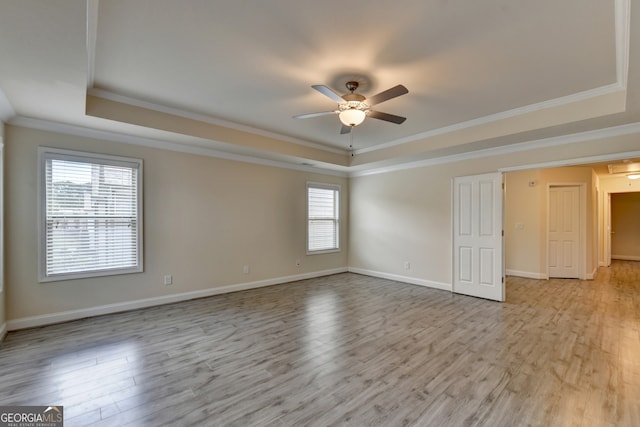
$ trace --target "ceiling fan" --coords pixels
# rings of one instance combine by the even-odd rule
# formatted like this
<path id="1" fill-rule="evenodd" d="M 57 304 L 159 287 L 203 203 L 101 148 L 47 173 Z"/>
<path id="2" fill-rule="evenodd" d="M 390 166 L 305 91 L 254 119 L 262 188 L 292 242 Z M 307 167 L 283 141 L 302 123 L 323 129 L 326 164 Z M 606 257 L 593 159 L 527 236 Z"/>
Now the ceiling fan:
<path id="1" fill-rule="evenodd" d="M 338 114 L 342 123 L 341 134 L 349 133 L 353 127 L 362 123 L 366 116 L 385 121 L 397 124 L 403 123 L 407 118 L 373 110 L 369 107 L 408 93 L 408 89 L 402 85 L 397 85 L 389 89 L 379 93 L 369 98 L 355 92 L 359 86 L 358 81 L 348 81 L 345 85 L 350 92 L 343 95 L 340 95 L 325 85 L 314 85 L 311 87 L 338 103 L 337 110 L 304 114 L 293 116 L 296 119 L 302 119 L 334 114 Z"/>

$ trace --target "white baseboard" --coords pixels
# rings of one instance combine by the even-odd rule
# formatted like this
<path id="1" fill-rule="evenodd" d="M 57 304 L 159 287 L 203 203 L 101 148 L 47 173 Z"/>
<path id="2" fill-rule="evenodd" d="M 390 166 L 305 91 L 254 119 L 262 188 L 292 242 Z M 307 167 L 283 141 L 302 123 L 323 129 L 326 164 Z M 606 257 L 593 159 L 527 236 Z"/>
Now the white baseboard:
<path id="1" fill-rule="evenodd" d="M 587 273 L 586 278 L 586 280 L 592 280 L 596 277 L 598 269 L 597 266 L 591 273 Z"/>
<path id="2" fill-rule="evenodd" d="M 508 276 L 513 276 L 526 278 L 537 279 L 548 279 L 547 275 L 542 273 L 529 272 L 509 269 L 505 269 L 505 274 Z"/>
<path id="3" fill-rule="evenodd" d="M 7 324 L 6 322 L 1 325 L 0 326 L 0 344 L 3 342 L 6 336 L 7 332 Z"/>
<path id="4" fill-rule="evenodd" d="M 391 280 L 411 284 L 448 291 L 452 292 L 452 285 L 445 283 L 432 281 L 410 277 L 364 269 L 349 267 L 348 271 L 359 274 Z"/>
<path id="5" fill-rule="evenodd" d="M 605 263 L 607 262 L 601 261 L 599 263 L 600 268 L 601 267 L 608 267 L 608 264 Z"/>
<path id="6" fill-rule="evenodd" d="M 623 260 L 636 261 L 640 261 L 640 256 L 635 256 L 617 255 L 613 255 L 612 253 L 611 257 L 612 259 Z"/>
<path id="7" fill-rule="evenodd" d="M 176 294 L 106 305 L 81 309 L 21 318 L 10 320 L 4 325 L 5 330 L 11 331 L 70 321 L 90 317 L 167 304 L 232 292 L 253 289 L 307 279 L 341 273 L 349 271 L 346 267 L 295 275 L 212 288 Z"/>

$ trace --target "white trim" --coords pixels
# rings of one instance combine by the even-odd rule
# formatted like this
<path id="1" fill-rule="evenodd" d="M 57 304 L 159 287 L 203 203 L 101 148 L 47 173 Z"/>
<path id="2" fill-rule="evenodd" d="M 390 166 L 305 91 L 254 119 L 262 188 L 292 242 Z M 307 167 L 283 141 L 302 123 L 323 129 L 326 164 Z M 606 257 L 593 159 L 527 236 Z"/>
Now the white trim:
<path id="1" fill-rule="evenodd" d="M 10 331 L 41 326 L 108 314 L 139 309 L 201 298 L 238 291 L 253 289 L 324 276 L 347 272 L 347 267 L 294 275 L 257 281 L 210 288 L 201 290 L 118 303 L 88 308 L 41 315 L 25 317 L 7 321 L 7 330 Z"/>
<path id="2" fill-rule="evenodd" d="M 147 109 L 210 124 L 275 139 L 300 145 L 332 153 L 341 154 L 346 154 L 350 152 L 346 149 L 342 149 L 308 141 L 277 133 L 221 119 L 176 108 L 141 100 L 100 89 L 91 88 L 86 92 L 92 96 Z"/>
<path id="3" fill-rule="evenodd" d="M 529 272 L 510 269 L 507 269 L 505 272 L 507 276 L 513 276 L 533 279 L 537 279 L 541 280 L 548 279 L 548 276 L 543 273 Z"/>
<path id="4" fill-rule="evenodd" d="M 535 140 L 457 154 L 432 158 L 423 160 L 351 172 L 348 177 L 355 177 L 379 174 L 461 161 L 513 153 L 576 143 L 640 133 L 640 122 L 636 122 L 617 126 Z M 576 160 L 593 162 L 624 159 L 629 154 L 637 154 L 633 157 L 640 155 L 640 150 L 629 153 L 621 153 L 544 163 L 545 167 L 555 167 L 576 164 Z M 536 168 L 541 165 L 530 165 L 500 168 L 499 172 L 506 172 Z"/>
<path id="5" fill-rule="evenodd" d="M 587 280 L 591 280 L 595 279 L 596 276 L 598 271 L 598 267 L 596 267 L 591 273 L 587 273 L 585 279 Z"/>
<path id="6" fill-rule="evenodd" d="M 11 119 L 16 115 L 15 111 L 9 100 L 0 88 L 0 126 L 2 122 L 7 122 Z"/>
<path id="7" fill-rule="evenodd" d="M 347 167 L 339 167 L 346 171 L 326 169 L 318 167 L 294 164 L 282 161 L 264 159 L 256 157 L 231 153 L 222 151 L 207 147 L 173 142 L 157 139 L 124 134 L 61 123 L 26 117 L 16 117 L 8 123 L 12 125 L 33 129 L 110 141 L 177 152 L 200 155 L 228 160 L 280 168 L 340 177 L 347 177 Z"/>
<path id="8" fill-rule="evenodd" d="M 558 98 L 524 106 L 478 118 L 458 123 L 448 126 L 420 133 L 371 147 L 361 149 L 354 151 L 355 155 L 376 151 L 415 141 L 449 133 L 469 128 L 483 125 L 518 116 L 527 114 L 546 109 L 583 101 L 596 97 L 610 94 L 625 90 L 619 82 L 584 91 Z"/>
<path id="9" fill-rule="evenodd" d="M 284 161 L 272 160 L 226 152 L 199 145 L 186 144 L 107 131 L 19 116 L 10 120 L 8 124 L 34 129 L 124 143 L 128 144 L 212 157 L 228 160 L 340 177 L 355 177 L 373 175 L 493 156 L 582 142 L 635 134 L 640 134 L 640 121 L 612 127 L 529 141 L 452 155 L 438 157 L 376 168 L 371 168 L 357 171 L 358 166 L 347 166 L 329 165 L 337 169 L 329 169 L 322 165 L 312 166 L 288 163 Z M 640 151 L 628 152 L 578 158 L 519 166 L 500 168 L 499 172 L 508 172 L 540 168 L 565 166 L 605 161 L 618 160 L 633 157 L 640 157 Z"/>
<path id="10" fill-rule="evenodd" d="M 7 334 L 8 330 L 7 326 L 7 322 L 0 324 L 0 344 L 3 342 Z"/>
<path id="11" fill-rule="evenodd" d="M 630 29 L 630 22 L 631 18 L 630 9 L 630 0 L 616 0 L 614 6 L 615 15 L 616 59 L 616 76 L 618 84 L 625 89 L 627 88 L 629 61 Z"/>
<path id="12" fill-rule="evenodd" d="M 94 84 L 95 70 L 95 55 L 97 35 L 99 0 L 86 0 L 87 7 L 86 14 L 86 41 L 87 63 L 87 89 L 92 88 Z"/>
<path id="13" fill-rule="evenodd" d="M 611 257 L 613 259 L 621 260 L 636 261 L 640 261 L 640 256 L 634 256 L 620 255 L 616 255 L 612 254 Z"/>
<path id="14" fill-rule="evenodd" d="M 580 165 L 587 165 L 591 163 L 596 163 L 621 160 L 636 157 L 640 157 L 640 151 L 633 151 L 631 152 L 627 152 L 593 156 L 554 161 L 545 162 L 512 167 L 501 168 L 500 171 L 505 172 L 511 172 L 536 169 L 556 168 L 560 167 Z M 609 176 L 607 175 L 599 178 L 602 179 L 617 178 L 617 176 Z"/>
<path id="15" fill-rule="evenodd" d="M 348 267 L 348 271 L 353 273 L 385 279 L 400 282 L 447 291 L 452 292 L 452 285 L 450 284 L 411 277 L 375 271 L 371 270 L 352 267 Z"/>

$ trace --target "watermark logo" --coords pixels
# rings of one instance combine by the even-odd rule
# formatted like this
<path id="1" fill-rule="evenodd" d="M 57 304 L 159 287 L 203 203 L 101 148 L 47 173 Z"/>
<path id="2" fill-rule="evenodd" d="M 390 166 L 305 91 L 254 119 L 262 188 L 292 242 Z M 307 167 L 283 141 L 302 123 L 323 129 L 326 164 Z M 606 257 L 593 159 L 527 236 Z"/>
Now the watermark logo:
<path id="1" fill-rule="evenodd" d="M 0 427 L 63 427 L 63 406 L 0 406 Z"/>

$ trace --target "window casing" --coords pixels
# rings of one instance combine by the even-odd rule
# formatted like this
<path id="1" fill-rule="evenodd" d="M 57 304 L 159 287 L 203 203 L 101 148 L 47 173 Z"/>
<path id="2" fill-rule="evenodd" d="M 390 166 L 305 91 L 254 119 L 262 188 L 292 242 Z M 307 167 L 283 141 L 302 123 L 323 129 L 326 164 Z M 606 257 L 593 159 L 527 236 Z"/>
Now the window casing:
<path id="1" fill-rule="evenodd" d="M 40 192 L 39 203 L 39 219 L 40 281 L 51 281 L 130 273 L 143 272 L 142 230 L 142 160 L 41 147 L 39 151 Z"/>
<path id="2" fill-rule="evenodd" d="M 310 254 L 332 252 L 340 251 L 339 220 L 339 210 L 340 186 L 336 185 L 316 183 L 309 182 L 307 185 L 307 253 Z"/>

